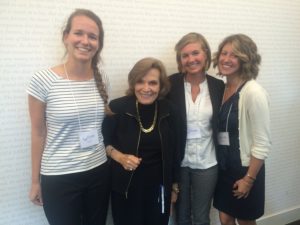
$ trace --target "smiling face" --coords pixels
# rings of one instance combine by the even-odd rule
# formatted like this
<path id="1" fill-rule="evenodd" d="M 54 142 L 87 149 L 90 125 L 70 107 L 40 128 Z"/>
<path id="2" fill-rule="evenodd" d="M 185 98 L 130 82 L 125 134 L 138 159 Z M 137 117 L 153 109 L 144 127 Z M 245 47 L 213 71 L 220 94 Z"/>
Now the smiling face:
<path id="1" fill-rule="evenodd" d="M 64 35 L 64 43 L 66 47 L 70 60 L 71 59 L 84 62 L 91 61 L 94 56 L 99 48 L 99 29 L 96 23 L 91 19 L 85 16 L 81 15 L 80 16 L 76 16 L 72 19 L 72 23 L 71 27 L 70 32 Z"/>
<path id="2" fill-rule="evenodd" d="M 200 74 L 205 72 L 205 70 L 207 62 L 207 56 L 200 43 L 194 42 L 196 43 L 191 43 L 182 48 L 180 56 L 181 66 L 182 64 L 182 70 L 189 75 L 195 75 Z"/>
<path id="3" fill-rule="evenodd" d="M 160 89 L 160 72 L 158 69 L 152 68 L 146 73 L 147 74 L 140 79 L 142 80 L 138 80 L 135 85 L 134 88 L 135 95 L 139 103 L 145 105 L 152 104 L 158 97 Z"/>
<path id="4" fill-rule="evenodd" d="M 232 45 L 231 43 L 227 43 L 222 49 L 219 57 L 218 64 L 218 68 L 220 73 L 225 76 L 233 76 L 238 75 L 240 68 L 240 62 L 237 56 L 234 54 Z"/>

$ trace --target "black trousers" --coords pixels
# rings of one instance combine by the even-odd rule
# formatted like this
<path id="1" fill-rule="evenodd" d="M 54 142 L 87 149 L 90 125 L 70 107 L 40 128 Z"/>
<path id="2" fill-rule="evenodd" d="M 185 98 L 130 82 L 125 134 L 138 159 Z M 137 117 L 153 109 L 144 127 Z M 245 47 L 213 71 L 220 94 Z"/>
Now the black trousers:
<path id="1" fill-rule="evenodd" d="M 112 213 L 114 225 L 166 225 L 168 224 L 170 208 L 170 198 L 165 196 L 164 203 L 164 213 L 162 213 L 162 206 L 160 186 L 158 185 L 149 187 L 145 186 L 141 187 L 130 187 L 127 199 L 124 194 L 122 194 L 112 191 L 111 195 Z"/>
<path id="2" fill-rule="evenodd" d="M 88 171 L 78 173 L 62 175 L 41 175 L 41 185 L 42 189 L 43 205 L 46 216 L 50 225 L 105 225 L 106 221 L 110 190 L 110 175 L 109 164 L 106 162 L 98 167 Z"/>

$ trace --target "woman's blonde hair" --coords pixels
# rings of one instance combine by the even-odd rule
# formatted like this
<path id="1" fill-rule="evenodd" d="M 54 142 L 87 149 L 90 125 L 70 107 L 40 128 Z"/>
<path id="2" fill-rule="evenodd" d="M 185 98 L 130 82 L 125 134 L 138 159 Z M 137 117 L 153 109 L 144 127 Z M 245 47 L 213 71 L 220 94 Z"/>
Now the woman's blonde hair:
<path id="1" fill-rule="evenodd" d="M 198 33 L 192 32 L 185 35 L 179 40 L 175 46 L 176 55 L 176 59 L 179 72 L 184 72 L 182 68 L 181 59 L 181 50 L 187 45 L 193 43 L 198 43 L 200 44 L 203 51 L 205 52 L 207 60 L 206 58 L 206 61 L 205 70 L 208 70 L 210 66 L 211 62 L 211 52 L 210 47 L 207 41 L 204 36 Z"/>
<path id="2" fill-rule="evenodd" d="M 240 68 L 239 75 L 244 79 L 248 80 L 257 78 L 259 71 L 259 66 L 261 62 L 261 57 L 258 53 L 257 47 L 255 43 L 251 38 L 244 34 L 235 34 L 227 37 L 221 42 L 218 48 L 218 50 L 214 55 L 212 62 L 213 60 L 213 68 L 217 67 L 219 62 L 219 58 L 222 52 L 223 47 L 227 44 L 231 44 L 233 49 L 233 52 L 235 55 L 239 60 L 240 64 Z"/>

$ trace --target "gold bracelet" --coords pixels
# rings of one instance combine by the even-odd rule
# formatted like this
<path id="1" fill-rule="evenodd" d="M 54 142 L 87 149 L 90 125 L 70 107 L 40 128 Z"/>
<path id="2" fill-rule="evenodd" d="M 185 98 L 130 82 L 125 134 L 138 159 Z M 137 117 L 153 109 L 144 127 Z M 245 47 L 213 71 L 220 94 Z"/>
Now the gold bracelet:
<path id="1" fill-rule="evenodd" d="M 250 174 L 245 175 L 250 178 L 253 182 L 257 179 L 256 178 L 251 176 Z"/>

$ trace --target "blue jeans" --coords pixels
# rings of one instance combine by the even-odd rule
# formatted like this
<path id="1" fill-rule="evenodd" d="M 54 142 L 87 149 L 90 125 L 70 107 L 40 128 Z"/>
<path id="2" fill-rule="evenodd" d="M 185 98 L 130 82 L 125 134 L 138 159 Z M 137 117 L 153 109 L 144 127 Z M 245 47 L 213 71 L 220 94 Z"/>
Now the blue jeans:
<path id="1" fill-rule="evenodd" d="M 182 167 L 180 173 L 180 178 L 179 183 L 180 193 L 179 193 L 176 208 L 177 225 L 210 225 L 210 220 L 209 216 L 211 205 L 212 199 L 214 192 L 217 180 L 218 173 L 218 169 L 217 165 L 207 169 L 192 169 L 188 167 Z"/>

